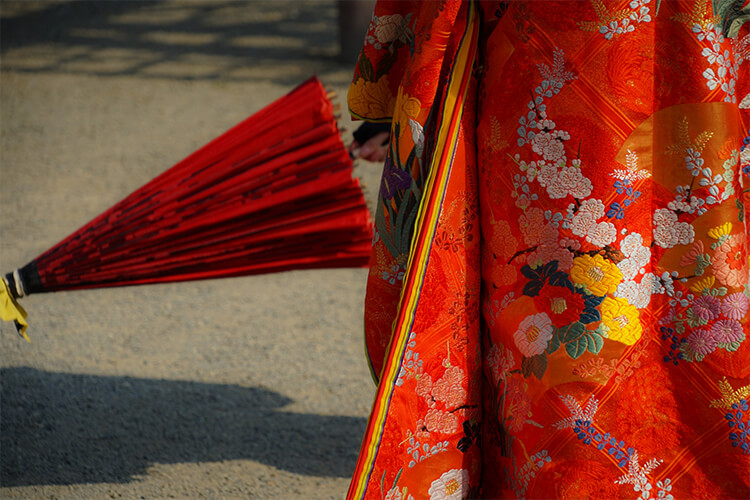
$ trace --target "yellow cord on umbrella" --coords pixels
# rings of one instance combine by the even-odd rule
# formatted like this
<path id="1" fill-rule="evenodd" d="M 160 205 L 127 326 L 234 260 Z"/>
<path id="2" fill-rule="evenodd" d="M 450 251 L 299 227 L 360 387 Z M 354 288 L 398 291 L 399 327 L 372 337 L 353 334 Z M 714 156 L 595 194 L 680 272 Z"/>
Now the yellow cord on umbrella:
<path id="1" fill-rule="evenodd" d="M 0 278 L 0 319 L 7 321 L 14 321 L 19 334 L 29 342 L 30 340 L 26 333 L 26 329 L 28 325 L 26 321 L 27 313 L 18 303 L 8 289 L 8 285 L 4 279 Z"/>

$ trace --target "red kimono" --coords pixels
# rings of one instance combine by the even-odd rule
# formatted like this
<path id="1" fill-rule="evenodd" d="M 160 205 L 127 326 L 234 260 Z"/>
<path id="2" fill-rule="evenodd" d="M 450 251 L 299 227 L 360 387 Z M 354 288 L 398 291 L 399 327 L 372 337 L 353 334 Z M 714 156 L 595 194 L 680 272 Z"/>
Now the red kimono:
<path id="1" fill-rule="evenodd" d="M 390 149 L 383 171 L 366 302 L 366 337 L 369 361 L 380 384 L 348 497 L 396 500 L 480 498 L 747 498 L 750 494 L 750 368 L 748 258 L 750 186 L 750 36 L 747 25 L 719 22 L 709 1 L 480 1 L 378 2 L 348 97 L 352 114 L 367 120 L 392 122 Z"/>

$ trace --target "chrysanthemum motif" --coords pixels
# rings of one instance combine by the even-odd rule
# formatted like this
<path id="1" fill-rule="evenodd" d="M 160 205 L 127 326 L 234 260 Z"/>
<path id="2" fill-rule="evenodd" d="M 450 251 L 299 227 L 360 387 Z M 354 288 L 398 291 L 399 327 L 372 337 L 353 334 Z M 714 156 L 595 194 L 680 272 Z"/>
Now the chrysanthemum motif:
<path id="1" fill-rule="evenodd" d="M 750 304 L 750 300 L 742 293 L 738 292 L 727 295 L 721 302 L 721 312 L 724 317 L 736 320 L 741 320 L 747 314 Z"/>
<path id="2" fill-rule="evenodd" d="M 550 317 L 545 313 L 540 313 L 528 317 L 523 320 L 514 334 L 514 340 L 521 353 L 528 357 L 540 354 L 545 350 L 552 336 L 553 328 Z"/>
<path id="3" fill-rule="evenodd" d="M 692 331 L 686 340 L 694 353 L 702 357 L 716 350 L 718 342 L 716 337 L 710 330 L 704 329 Z"/>
<path id="4" fill-rule="evenodd" d="M 733 227 L 731 222 L 727 222 L 719 226 L 714 227 L 708 231 L 708 236 L 714 239 L 719 240 L 723 236 L 727 235 L 731 233 Z"/>
<path id="5" fill-rule="evenodd" d="M 731 319 L 719 320 L 715 322 L 711 328 L 711 333 L 719 343 L 731 343 L 741 341 L 744 337 L 742 326 L 738 321 Z"/>
<path id="6" fill-rule="evenodd" d="M 701 293 L 705 290 L 711 289 L 715 282 L 715 276 L 708 276 L 697 281 L 690 286 L 690 290 L 695 293 Z"/>
<path id="7" fill-rule="evenodd" d="M 695 316 L 702 319 L 702 320 L 709 321 L 717 318 L 720 312 L 720 303 L 718 298 L 710 295 L 704 295 L 697 298 L 693 303 L 691 310 Z"/>
<path id="8" fill-rule="evenodd" d="M 430 496 L 430 500 L 460 500 L 469 494 L 469 474 L 467 470 L 463 469 L 452 469 L 442 474 L 439 478 L 432 482 L 428 492 Z"/>

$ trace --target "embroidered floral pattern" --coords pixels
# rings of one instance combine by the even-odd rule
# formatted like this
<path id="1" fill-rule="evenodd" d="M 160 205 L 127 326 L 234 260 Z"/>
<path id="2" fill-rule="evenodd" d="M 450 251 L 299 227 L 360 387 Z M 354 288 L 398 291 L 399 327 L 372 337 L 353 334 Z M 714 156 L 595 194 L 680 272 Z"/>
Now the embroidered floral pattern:
<path id="1" fill-rule="evenodd" d="M 747 338 L 750 304 L 747 221 L 750 171 L 746 102 L 750 36 L 744 27 L 736 39 L 725 38 L 707 0 L 666 3 L 660 0 L 564 2 L 379 2 L 352 89 L 353 108 L 393 118 L 390 153 L 381 185 L 368 296 L 392 296 L 391 314 L 367 307 L 386 351 L 390 331 L 400 332 L 391 341 L 402 349 L 380 391 L 357 474 L 369 487 L 363 497 L 506 498 L 649 498 L 739 496 L 735 467 L 708 467 L 743 455 L 748 449 Z M 482 10 L 479 45 L 463 45 L 465 38 L 469 6 Z M 459 51 L 479 48 L 473 71 L 459 74 Z M 472 74 L 460 95 L 447 90 L 464 75 Z M 700 381 L 722 379 L 718 391 L 693 386 Z M 411 274 L 424 271 L 424 282 L 409 282 Z M 484 459 L 497 475 L 481 474 Z M 425 261 L 409 253 L 425 246 Z M 568 412 L 558 423 L 548 416 Z M 434 214 L 438 224 L 424 226 Z"/>

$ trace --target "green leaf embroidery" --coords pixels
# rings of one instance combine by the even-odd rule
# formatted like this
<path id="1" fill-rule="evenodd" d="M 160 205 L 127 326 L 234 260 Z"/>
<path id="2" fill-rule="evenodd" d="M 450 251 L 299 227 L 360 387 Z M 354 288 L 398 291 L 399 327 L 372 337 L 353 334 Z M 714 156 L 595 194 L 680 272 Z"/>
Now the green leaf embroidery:
<path id="1" fill-rule="evenodd" d="M 604 344 L 603 338 L 598 331 L 590 331 L 585 336 L 588 340 L 588 351 L 594 354 L 598 354 L 602 348 Z"/>
<path id="2" fill-rule="evenodd" d="M 584 334 L 586 330 L 585 325 L 579 322 L 575 322 L 577 323 L 573 323 L 567 327 L 560 329 L 562 331 L 562 335 L 561 335 L 563 343 L 568 343 L 576 340 Z"/>
<path id="3" fill-rule="evenodd" d="M 588 345 L 588 340 L 587 336 L 583 336 L 571 342 L 565 344 L 566 351 L 571 358 L 576 359 L 586 352 Z"/>

